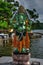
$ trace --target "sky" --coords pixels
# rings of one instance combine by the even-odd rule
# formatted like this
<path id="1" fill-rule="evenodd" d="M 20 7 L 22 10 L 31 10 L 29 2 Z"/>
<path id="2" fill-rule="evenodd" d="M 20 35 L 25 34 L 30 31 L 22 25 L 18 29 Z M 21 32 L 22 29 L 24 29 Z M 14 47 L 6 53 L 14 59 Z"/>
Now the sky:
<path id="1" fill-rule="evenodd" d="M 22 5 L 26 8 L 30 9 L 34 9 L 35 8 L 39 15 L 38 21 L 39 20 L 41 22 L 43 22 L 43 0 L 17 0 L 15 1 L 19 1 L 20 5 Z"/>

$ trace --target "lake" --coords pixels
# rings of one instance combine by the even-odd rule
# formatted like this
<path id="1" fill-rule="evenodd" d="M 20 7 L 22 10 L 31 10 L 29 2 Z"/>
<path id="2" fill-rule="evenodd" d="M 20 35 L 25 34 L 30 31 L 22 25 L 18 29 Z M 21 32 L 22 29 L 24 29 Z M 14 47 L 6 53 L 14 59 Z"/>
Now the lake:
<path id="1" fill-rule="evenodd" d="M 43 58 L 43 34 L 41 38 L 33 39 L 31 41 L 31 57 L 42 58 Z M 43 30 L 33 30 L 33 32 L 36 32 L 43 33 Z"/>

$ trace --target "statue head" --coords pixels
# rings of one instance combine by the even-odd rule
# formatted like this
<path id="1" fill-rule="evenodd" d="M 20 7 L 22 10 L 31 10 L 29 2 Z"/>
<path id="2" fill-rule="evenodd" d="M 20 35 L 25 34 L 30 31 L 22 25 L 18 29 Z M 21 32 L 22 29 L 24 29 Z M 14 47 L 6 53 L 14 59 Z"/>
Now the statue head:
<path id="1" fill-rule="evenodd" d="M 25 8 L 21 5 L 18 10 L 19 13 L 25 13 L 26 12 Z"/>

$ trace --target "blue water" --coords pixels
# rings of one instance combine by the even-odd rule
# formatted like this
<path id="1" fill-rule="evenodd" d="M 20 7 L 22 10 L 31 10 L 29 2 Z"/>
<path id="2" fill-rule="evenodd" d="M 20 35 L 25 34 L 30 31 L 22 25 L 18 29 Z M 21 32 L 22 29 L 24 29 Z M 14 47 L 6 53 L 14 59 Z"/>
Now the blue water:
<path id="1" fill-rule="evenodd" d="M 43 58 L 43 36 L 40 38 L 36 39 L 32 39 L 31 42 L 31 56 L 34 57 L 39 58 Z M 34 32 L 38 32 L 43 33 L 43 30 L 34 30 Z"/>

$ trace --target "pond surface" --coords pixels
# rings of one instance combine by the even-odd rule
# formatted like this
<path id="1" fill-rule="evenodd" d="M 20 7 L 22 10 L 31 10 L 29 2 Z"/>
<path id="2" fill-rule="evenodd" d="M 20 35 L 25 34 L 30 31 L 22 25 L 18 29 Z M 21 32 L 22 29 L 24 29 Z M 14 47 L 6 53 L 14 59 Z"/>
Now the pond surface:
<path id="1" fill-rule="evenodd" d="M 34 57 L 39 58 L 43 58 L 43 34 L 41 38 L 33 39 L 32 38 L 31 49 L 31 56 Z M 37 31 L 35 32 L 39 32 L 43 33 L 43 30 L 36 30 L 33 32 Z"/>

